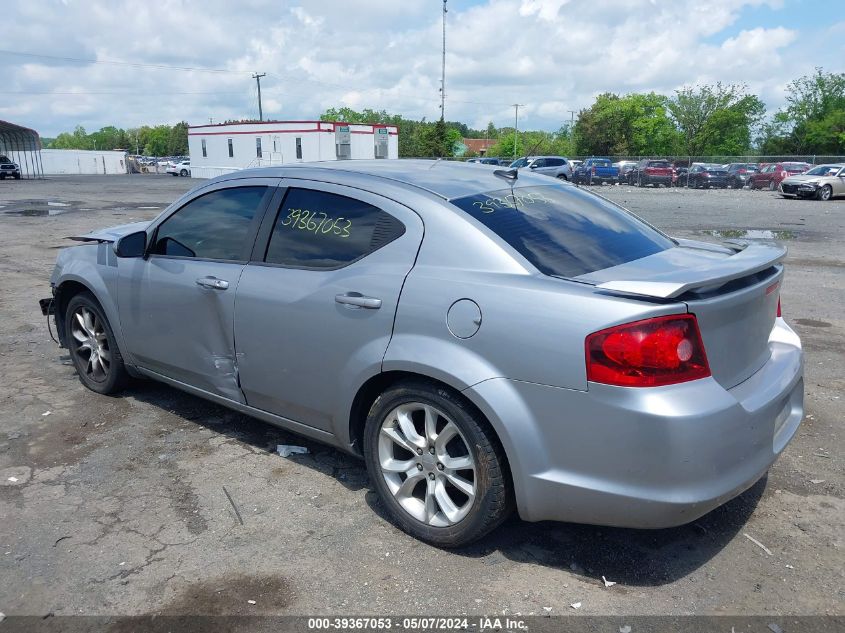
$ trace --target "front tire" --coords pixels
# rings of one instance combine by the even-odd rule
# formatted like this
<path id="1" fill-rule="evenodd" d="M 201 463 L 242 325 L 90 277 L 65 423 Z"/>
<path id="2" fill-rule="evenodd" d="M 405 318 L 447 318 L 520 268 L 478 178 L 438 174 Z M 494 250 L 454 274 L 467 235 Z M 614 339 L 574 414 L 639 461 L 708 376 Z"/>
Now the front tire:
<path id="1" fill-rule="evenodd" d="M 187 177 L 188 175 L 188 171 L 184 169 L 182 170 L 181 170 L 179 175 L 183 177 Z"/>
<path id="2" fill-rule="evenodd" d="M 65 313 L 65 337 L 73 364 L 83 385 L 100 394 L 111 394 L 120 391 L 127 384 L 128 376 L 114 334 L 101 307 L 92 294 L 83 292 L 71 297 Z"/>
<path id="3" fill-rule="evenodd" d="M 458 547 L 479 539 L 499 525 L 512 510 L 512 491 L 506 472 L 504 454 L 487 422 L 460 396 L 445 387 L 422 381 L 407 381 L 393 386 L 379 396 L 370 408 L 364 432 L 364 456 L 371 481 L 393 522 L 402 530 L 421 540 L 445 548 Z"/>
<path id="4" fill-rule="evenodd" d="M 830 185 L 825 185 L 818 190 L 817 195 L 818 200 L 823 201 L 829 201 L 832 197 L 832 189 Z"/>

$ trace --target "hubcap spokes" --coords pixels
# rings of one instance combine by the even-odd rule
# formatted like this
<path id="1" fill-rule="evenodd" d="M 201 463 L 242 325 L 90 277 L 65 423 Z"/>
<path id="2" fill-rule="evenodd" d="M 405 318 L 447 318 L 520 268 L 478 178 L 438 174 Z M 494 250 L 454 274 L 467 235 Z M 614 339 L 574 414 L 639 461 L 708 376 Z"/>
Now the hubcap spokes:
<path id="1" fill-rule="evenodd" d="M 421 403 L 408 403 L 395 408 L 386 417 L 379 432 L 378 457 L 383 477 L 391 493 L 406 512 L 419 521 L 435 527 L 444 527 L 460 522 L 472 507 L 476 493 L 475 463 L 468 444 L 455 423 L 437 408 Z"/>
<path id="2" fill-rule="evenodd" d="M 79 365 L 90 379 L 100 382 L 106 380 L 110 368 L 111 352 L 108 339 L 103 325 L 93 311 L 85 307 L 80 307 L 73 314 L 71 324 L 71 330 L 74 346 L 73 352 L 80 361 Z"/>

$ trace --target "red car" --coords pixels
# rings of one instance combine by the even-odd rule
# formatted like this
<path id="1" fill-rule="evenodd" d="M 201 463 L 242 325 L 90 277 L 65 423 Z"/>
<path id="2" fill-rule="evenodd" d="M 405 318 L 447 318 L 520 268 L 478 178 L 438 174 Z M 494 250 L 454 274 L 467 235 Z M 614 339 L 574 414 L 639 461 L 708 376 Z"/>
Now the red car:
<path id="1" fill-rule="evenodd" d="M 749 189 L 758 189 L 766 187 L 771 191 L 775 191 L 783 180 L 789 176 L 803 173 L 812 167 L 810 164 L 801 162 L 781 162 L 767 165 L 761 168 L 758 172 L 751 174 L 748 180 Z"/>

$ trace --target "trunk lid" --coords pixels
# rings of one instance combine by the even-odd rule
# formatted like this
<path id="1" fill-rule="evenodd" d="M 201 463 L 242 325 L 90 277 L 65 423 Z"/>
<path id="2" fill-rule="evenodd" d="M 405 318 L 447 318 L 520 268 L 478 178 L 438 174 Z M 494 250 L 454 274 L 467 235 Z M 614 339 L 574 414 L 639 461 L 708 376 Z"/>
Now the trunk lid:
<path id="1" fill-rule="evenodd" d="M 786 252 L 779 246 L 763 244 L 739 244 L 727 247 L 679 239 L 678 246 L 632 262 L 580 276 L 577 280 L 593 284 L 602 291 L 656 301 L 674 300 L 686 303 L 689 312 L 696 315 L 713 377 L 725 388 L 732 388 L 749 377 L 765 364 L 770 354 L 768 340 L 775 321 L 783 268 L 780 263 Z"/>

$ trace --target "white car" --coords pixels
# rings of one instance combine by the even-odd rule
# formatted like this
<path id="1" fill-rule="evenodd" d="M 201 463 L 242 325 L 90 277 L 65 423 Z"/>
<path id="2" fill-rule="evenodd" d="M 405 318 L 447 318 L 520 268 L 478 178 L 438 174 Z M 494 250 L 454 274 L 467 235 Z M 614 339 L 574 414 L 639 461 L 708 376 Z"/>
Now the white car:
<path id="1" fill-rule="evenodd" d="M 166 169 L 166 173 L 172 174 L 174 176 L 180 176 L 187 177 L 191 175 L 190 166 L 190 160 L 186 160 L 176 163 L 170 163 Z"/>

